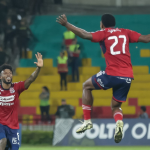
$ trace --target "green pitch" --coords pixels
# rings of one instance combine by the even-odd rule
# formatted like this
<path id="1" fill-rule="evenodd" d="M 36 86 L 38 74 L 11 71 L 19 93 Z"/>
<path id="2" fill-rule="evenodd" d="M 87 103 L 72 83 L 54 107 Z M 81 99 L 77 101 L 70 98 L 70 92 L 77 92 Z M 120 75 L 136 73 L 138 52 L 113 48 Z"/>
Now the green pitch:
<path id="1" fill-rule="evenodd" d="M 150 147 L 146 146 L 148 147 L 142 146 L 144 147 L 137 146 L 139 147 L 133 147 L 135 146 L 131 147 L 127 147 L 129 146 L 125 147 L 43 147 L 45 146 L 41 147 L 43 146 L 38 147 L 40 146 L 36 147 L 37 146 L 29 147 L 25 146 L 24 148 L 24 146 L 19 149 L 20 150 L 144 150 L 142 149 L 146 150 L 150 150 Z"/>

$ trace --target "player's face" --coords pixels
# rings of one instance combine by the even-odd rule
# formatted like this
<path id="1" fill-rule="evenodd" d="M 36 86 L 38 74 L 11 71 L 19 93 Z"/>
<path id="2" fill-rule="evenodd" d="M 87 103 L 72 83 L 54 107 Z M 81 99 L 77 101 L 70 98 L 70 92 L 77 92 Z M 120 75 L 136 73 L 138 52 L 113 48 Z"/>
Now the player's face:
<path id="1" fill-rule="evenodd" d="M 43 88 L 42 87 L 42 92 L 45 93 L 47 91 Z"/>
<path id="2" fill-rule="evenodd" d="M 61 101 L 62 105 L 66 105 L 66 101 L 62 101 L 62 103 Z"/>
<path id="3" fill-rule="evenodd" d="M 63 53 L 61 51 L 60 56 L 63 57 Z"/>
<path id="4" fill-rule="evenodd" d="M 4 82 L 6 84 L 11 84 L 12 82 L 12 74 L 11 70 L 7 69 L 6 69 L 2 71 L 1 74 L 1 78 L 2 82 Z"/>

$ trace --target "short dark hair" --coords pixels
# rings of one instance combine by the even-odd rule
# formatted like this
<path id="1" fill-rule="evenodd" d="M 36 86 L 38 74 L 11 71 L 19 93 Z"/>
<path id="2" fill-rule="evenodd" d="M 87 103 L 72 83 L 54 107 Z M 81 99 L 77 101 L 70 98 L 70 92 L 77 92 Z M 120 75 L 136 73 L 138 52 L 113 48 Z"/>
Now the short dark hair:
<path id="1" fill-rule="evenodd" d="M 8 69 L 13 73 L 12 67 L 11 66 L 7 64 L 4 64 L 0 66 L 0 74 L 3 70 Z"/>
<path id="2" fill-rule="evenodd" d="M 49 93 L 49 90 L 47 86 L 43 86 L 43 87 L 46 91 L 47 92 Z"/>
<path id="3" fill-rule="evenodd" d="M 113 15 L 109 14 L 104 14 L 103 16 L 102 14 L 101 20 L 103 24 L 106 28 L 111 27 L 115 27 L 116 23 L 115 18 Z"/>
<path id="4" fill-rule="evenodd" d="M 146 111 L 146 107 L 145 106 L 141 106 L 141 111 L 142 109 L 145 113 Z"/>
<path id="5" fill-rule="evenodd" d="M 61 102 L 66 102 L 66 99 L 62 99 Z"/>

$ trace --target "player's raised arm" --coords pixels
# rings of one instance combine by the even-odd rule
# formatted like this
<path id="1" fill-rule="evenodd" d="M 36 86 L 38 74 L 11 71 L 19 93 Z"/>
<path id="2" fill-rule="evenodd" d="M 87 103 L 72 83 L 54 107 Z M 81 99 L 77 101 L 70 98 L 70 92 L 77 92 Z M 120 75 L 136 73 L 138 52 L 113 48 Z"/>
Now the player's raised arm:
<path id="1" fill-rule="evenodd" d="M 35 54 L 35 55 L 37 59 L 37 62 L 34 62 L 37 66 L 36 70 L 32 73 L 30 77 L 25 81 L 25 88 L 27 89 L 30 85 L 33 81 L 34 82 L 38 75 L 40 71 L 41 67 L 43 67 L 43 62 L 42 55 L 39 53 Z"/>
<path id="2" fill-rule="evenodd" d="M 64 14 L 60 16 L 56 19 L 56 23 L 57 22 L 63 26 L 64 26 L 69 30 L 71 31 L 78 36 L 84 39 L 92 40 L 92 34 L 91 33 L 86 31 L 71 24 L 67 21 L 67 18 L 65 14 Z"/>
<path id="3" fill-rule="evenodd" d="M 150 34 L 146 35 L 141 35 L 138 40 L 138 42 L 149 43 L 150 41 Z"/>

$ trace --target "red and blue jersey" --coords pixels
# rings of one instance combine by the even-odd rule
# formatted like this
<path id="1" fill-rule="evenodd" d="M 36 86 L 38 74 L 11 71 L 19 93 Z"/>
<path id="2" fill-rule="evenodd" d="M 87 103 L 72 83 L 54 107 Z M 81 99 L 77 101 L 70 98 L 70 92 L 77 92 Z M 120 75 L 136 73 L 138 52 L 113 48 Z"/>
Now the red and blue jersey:
<path id="1" fill-rule="evenodd" d="M 18 108 L 19 100 L 19 96 L 25 89 L 26 91 L 24 84 L 24 82 L 19 82 L 17 83 L 12 83 L 10 88 L 8 89 L 4 89 L 1 84 L 0 87 L 0 124 L 5 125 L 12 129 L 19 129 L 18 116 Z"/>
<path id="2" fill-rule="evenodd" d="M 139 42 L 138 41 L 138 40 L 141 34 L 138 33 L 134 31 L 128 29 L 116 28 L 104 28 L 106 29 L 95 32 L 91 32 L 92 36 L 93 37 L 92 42 L 99 42 L 101 48 L 104 54 L 106 63 L 106 70 L 107 75 L 116 76 L 133 78 L 133 72 L 132 67 L 130 54 L 129 47 L 129 43 Z"/>

